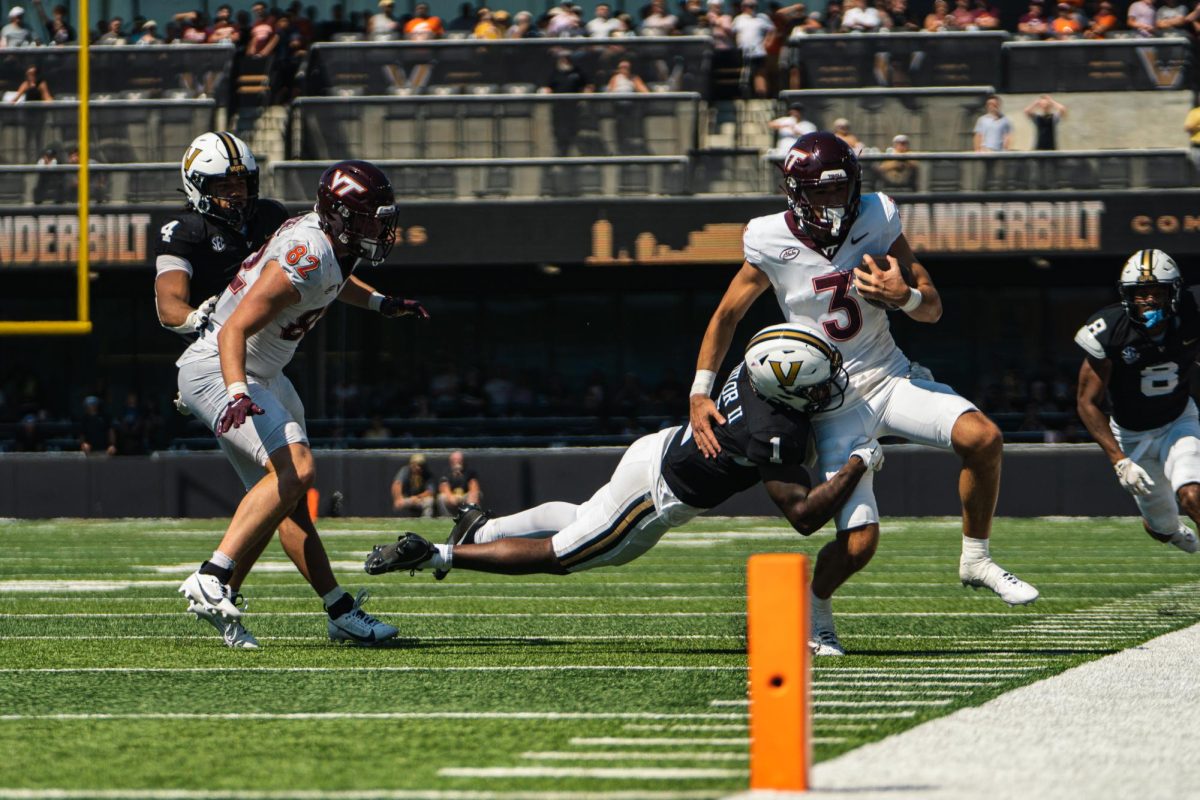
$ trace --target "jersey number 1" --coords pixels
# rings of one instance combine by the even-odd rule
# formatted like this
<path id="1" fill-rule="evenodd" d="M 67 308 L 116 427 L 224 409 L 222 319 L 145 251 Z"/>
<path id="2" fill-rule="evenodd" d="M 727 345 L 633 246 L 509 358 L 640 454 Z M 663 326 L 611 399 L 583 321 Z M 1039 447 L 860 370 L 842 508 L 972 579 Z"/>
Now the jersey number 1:
<path id="1" fill-rule="evenodd" d="M 824 321 L 821 326 L 831 338 L 838 341 L 845 341 L 851 339 L 861 330 L 863 322 L 861 311 L 855 299 L 849 296 L 849 287 L 852 276 L 852 272 L 837 272 L 813 278 L 814 289 L 817 294 L 833 291 L 829 304 L 829 312 L 842 311 L 847 318 L 844 326 L 837 318 Z"/>

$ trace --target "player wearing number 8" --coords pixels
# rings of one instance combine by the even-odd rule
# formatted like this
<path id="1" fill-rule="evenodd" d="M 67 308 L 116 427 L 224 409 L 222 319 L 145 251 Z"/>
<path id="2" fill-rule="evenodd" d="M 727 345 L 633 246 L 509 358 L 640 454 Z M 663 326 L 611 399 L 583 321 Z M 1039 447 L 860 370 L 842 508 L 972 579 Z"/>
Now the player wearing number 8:
<path id="1" fill-rule="evenodd" d="M 259 250 L 248 258 L 223 292 L 199 337 L 178 360 L 180 398 L 213 431 L 247 489 L 217 550 L 180 588 L 196 616 L 240 627 L 241 613 L 230 585 L 238 562 L 252 561 L 277 527 L 291 558 L 326 604 L 329 637 L 370 645 L 395 636 L 398 630 L 363 613 L 360 602 L 339 587 L 304 501 L 316 475 L 305 431 L 303 404 L 282 370 L 291 360 L 303 336 L 316 325 L 334 299 L 391 316 L 428 316 L 418 302 L 383 296 L 351 273 L 361 259 L 377 264 L 385 260 L 393 240 L 397 212 L 393 191 L 385 175 L 371 163 L 343 160 L 322 174 L 314 210 L 286 221 Z"/>
<path id="2" fill-rule="evenodd" d="M 1139 250 L 1124 263 L 1118 284 L 1120 302 L 1101 309 L 1076 333 L 1075 341 L 1086 353 L 1078 379 L 1077 409 L 1081 420 L 1112 462 L 1120 484 L 1134 496 L 1148 535 L 1190 553 L 1197 550 L 1197 534 L 1179 521 L 1180 508 L 1200 526 L 1200 421 L 1189 389 L 1200 345 L 1200 288 L 1183 287 L 1182 276 L 1174 260 L 1161 250 Z M 1111 399 L 1112 419 L 1100 407 L 1106 391 Z"/>
<path id="3" fill-rule="evenodd" d="M 690 402 L 690 419 L 700 449 L 711 458 L 722 449 L 713 425 L 727 422 L 710 398 L 711 376 L 727 352 L 736 326 L 753 302 L 772 287 L 784 316 L 791 322 L 813 321 L 842 351 L 850 381 L 842 408 L 814 416 L 814 429 L 821 471 L 827 477 L 837 472 L 855 441 L 891 435 L 956 452 L 964 461 L 959 487 L 964 513 L 959 577 L 965 585 L 989 587 L 1010 605 L 1035 601 L 1038 591 L 991 561 L 988 544 L 1001 473 L 1002 437 L 997 426 L 948 386 L 932 381 L 926 370 L 916 370 L 892 339 L 886 308 L 901 310 L 918 322 L 935 323 L 942 314 L 941 300 L 927 271 L 918 262 L 902 232 L 900 216 L 894 202 L 884 194 L 861 195 L 861 170 L 853 150 L 830 132 L 817 132 L 800 137 L 784 157 L 783 177 L 789 210 L 751 220 L 744 233 L 745 260 L 710 322 L 701 346 Z M 870 561 L 879 539 L 879 514 L 874 496 L 872 475 L 866 475 L 835 517 L 838 535 L 818 556 L 812 583 L 813 649 L 819 655 L 844 655 L 835 632 L 830 599 L 836 588 Z"/>

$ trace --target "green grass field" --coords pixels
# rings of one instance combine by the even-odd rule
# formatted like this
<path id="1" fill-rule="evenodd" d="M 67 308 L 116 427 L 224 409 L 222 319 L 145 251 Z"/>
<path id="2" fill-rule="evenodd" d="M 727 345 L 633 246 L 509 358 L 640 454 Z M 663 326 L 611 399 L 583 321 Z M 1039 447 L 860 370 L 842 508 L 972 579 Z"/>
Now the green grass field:
<path id="1" fill-rule="evenodd" d="M 0 797 L 188 797 L 559 798 L 708 798 L 732 793 L 747 786 L 744 562 L 753 552 L 817 552 L 829 534 L 800 538 L 773 520 L 707 519 L 670 533 L 654 551 L 629 566 L 566 577 L 499 577 L 455 571 L 442 583 L 427 574 L 368 577 L 359 565 L 372 544 L 389 539 L 400 524 L 392 520 L 340 519 L 320 523 L 344 586 L 372 590 L 368 610 L 402 628 L 395 646 L 368 650 L 329 643 L 320 604 L 274 543 L 244 588 L 250 603 L 246 624 L 265 645 L 258 651 L 228 651 L 208 626 L 185 614 L 175 587 L 215 545 L 225 521 L 0 522 Z M 1200 580 L 1194 558 L 1148 539 L 1131 519 L 998 520 L 992 552 L 1000 563 L 1041 588 L 1042 598 L 1031 607 L 1010 609 L 988 592 L 964 590 L 957 581 L 958 522 L 944 519 L 889 520 L 876 560 L 836 595 L 839 632 L 852 656 L 818 662 L 814 671 L 815 758 L 823 759 L 1200 620 Z M 440 541 L 447 525 L 422 521 L 411 526 Z"/>

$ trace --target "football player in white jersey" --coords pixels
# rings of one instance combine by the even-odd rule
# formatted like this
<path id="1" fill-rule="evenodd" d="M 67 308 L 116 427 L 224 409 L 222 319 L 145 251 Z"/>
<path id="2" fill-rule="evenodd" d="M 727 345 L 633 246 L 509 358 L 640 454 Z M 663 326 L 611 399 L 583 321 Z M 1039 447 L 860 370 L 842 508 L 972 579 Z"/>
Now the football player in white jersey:
<path id="1" fill-rule="evenodd" d="M 228 584 L 239 560 L 258 554 L 262 542 L 278 528 L 290 558 L 323 600 L 328 614 L 327 630 L 331 639 L 371 645 L 395 636 L 398 630 L 361 611 L 365 591 L 355 598 L 338 585 L 304 500 L 316 474 L 305 431 L 303 405 L 283 371 L 304 335 L 313 328 L 335 299 L 393 317 L 405 315 L 429 316 L 419 302 L 384 296 L 351 273 L 360 259 L 381 264 L 392 246 L 397 214 L 392 186 L 376 166 L 362 161 L 342 161 L 329 168 L 321 177 L 314 211 L 288 220 L 257 252 L 247 258 L 218 301 L 200 335 L 178 360 L 180 394 L 187 407 L 212 429 L 247 489 L 216 552 L 179 586 L 193 614 L 219 617 L 227 623 L 240 623 L 242 613 Z"/>
<path id="2" fill-rule="evenodd" d="M 988 544 L 1000 479 L 1002 436 L 996 425 L 947 385 L 934 382 L 927 370 L 914 368 L 892 339 L 886 309 L 903 311 L 916 321 L 936 323 L 943 312 L 937 288 L 906 242 L 895 203 L 884 194 L 861 195 L 861 170 L 853 150 L 830 132 L 816 132 L 800 137 L 785 156 L 783 172 L 789 210 L 751 220 L 744 234 L 745 261 L 712 317 L 702 343 L 690 399 L 690 419 L 699 446 L 711 457 L 721 449 L 712 426 L 726 422 L 710 398 L 714 375 L 726 353 L 737 325 L 755 299 L 772 287 L 786 319 L 821 329 L 842 351 L 851 381 L 843 407 L 813 418 L 820 469 L 827 477 L 844 464 L 852 442 L 892 435 L 917 443 L 953 450 L 963 459 L 959 488 L 963 509 L 963 536 L 959 575 L 964 585 L 988 587 L 1011 605 L 1031 603 L 1039 596 L 1035 588 L 1002 569 L 990 558 Z M 831 611 L 832 592 L 871 559 L 879 539 L 879 516 L 870 472 L 863 478 L 836 516 L 837 538 L 819 552 L 812 585 L 812 648 L 817 655 L 843 655 Z"/>

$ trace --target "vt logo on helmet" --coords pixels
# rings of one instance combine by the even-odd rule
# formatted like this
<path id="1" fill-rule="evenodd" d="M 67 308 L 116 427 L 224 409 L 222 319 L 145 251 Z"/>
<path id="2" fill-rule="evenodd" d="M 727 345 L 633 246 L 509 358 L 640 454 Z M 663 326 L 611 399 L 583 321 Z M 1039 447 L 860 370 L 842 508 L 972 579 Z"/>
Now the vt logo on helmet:
<path id="1" fill-rule="evenodd" d="M 1120 274 L 1118 289 L 1123 307 L 1130 318 L 1134 323 L 1145 328 L 1153 328 L 1178 311 L 1178 305 L 1182 289 L 1182 275 L 1176 263 L 1166 252 L 1154 249 L 1145 249 L 1135 252 L 1125 263 Z"/>
<path id="2" fill-rule="evenodd" d="M 349 160 L 339 162 L 328 168 L 321 176 L 314 209 L 319 215 L 322 227 L 328 235 L 352 254 L 378 265 L 385 260 L 394 243 L 397 212 L 393 190 L 387 177 L 377 166 L 365 161 Z"/>
<path id="3" fill-rule="evenodd" d="M 786 154 L 782 167 L 784 189 L 791 210 L 808 235 L 818 244 L 824 246 L 841 243 L 858 214 L 861 195 L 861 168 L 851 147 L 830 132 L 814 132 L 799 137 Z"/>
<path id="4" fill-rule="evenodd" d="M 750 383 L 756 393 L 770 403 L 809 413 L 832 410 L 841 406 L 848 380 L 840 352 L 814 329 L 793 323 L 786 323 L 763 328 L 751 338 L 745 353 L 745 365 Z"/>
<path id="5" fill-rule="evenodd" d="M 204 215 L 237 229 L 247 224 L 253 215 L 259 191 L 259 170 L 254 157 L 247 145 L 236 136 L 224 131 L 204 133 L 194 139 L 185 152 L 181 165 L 184 190 L 189 206 Z"/>

